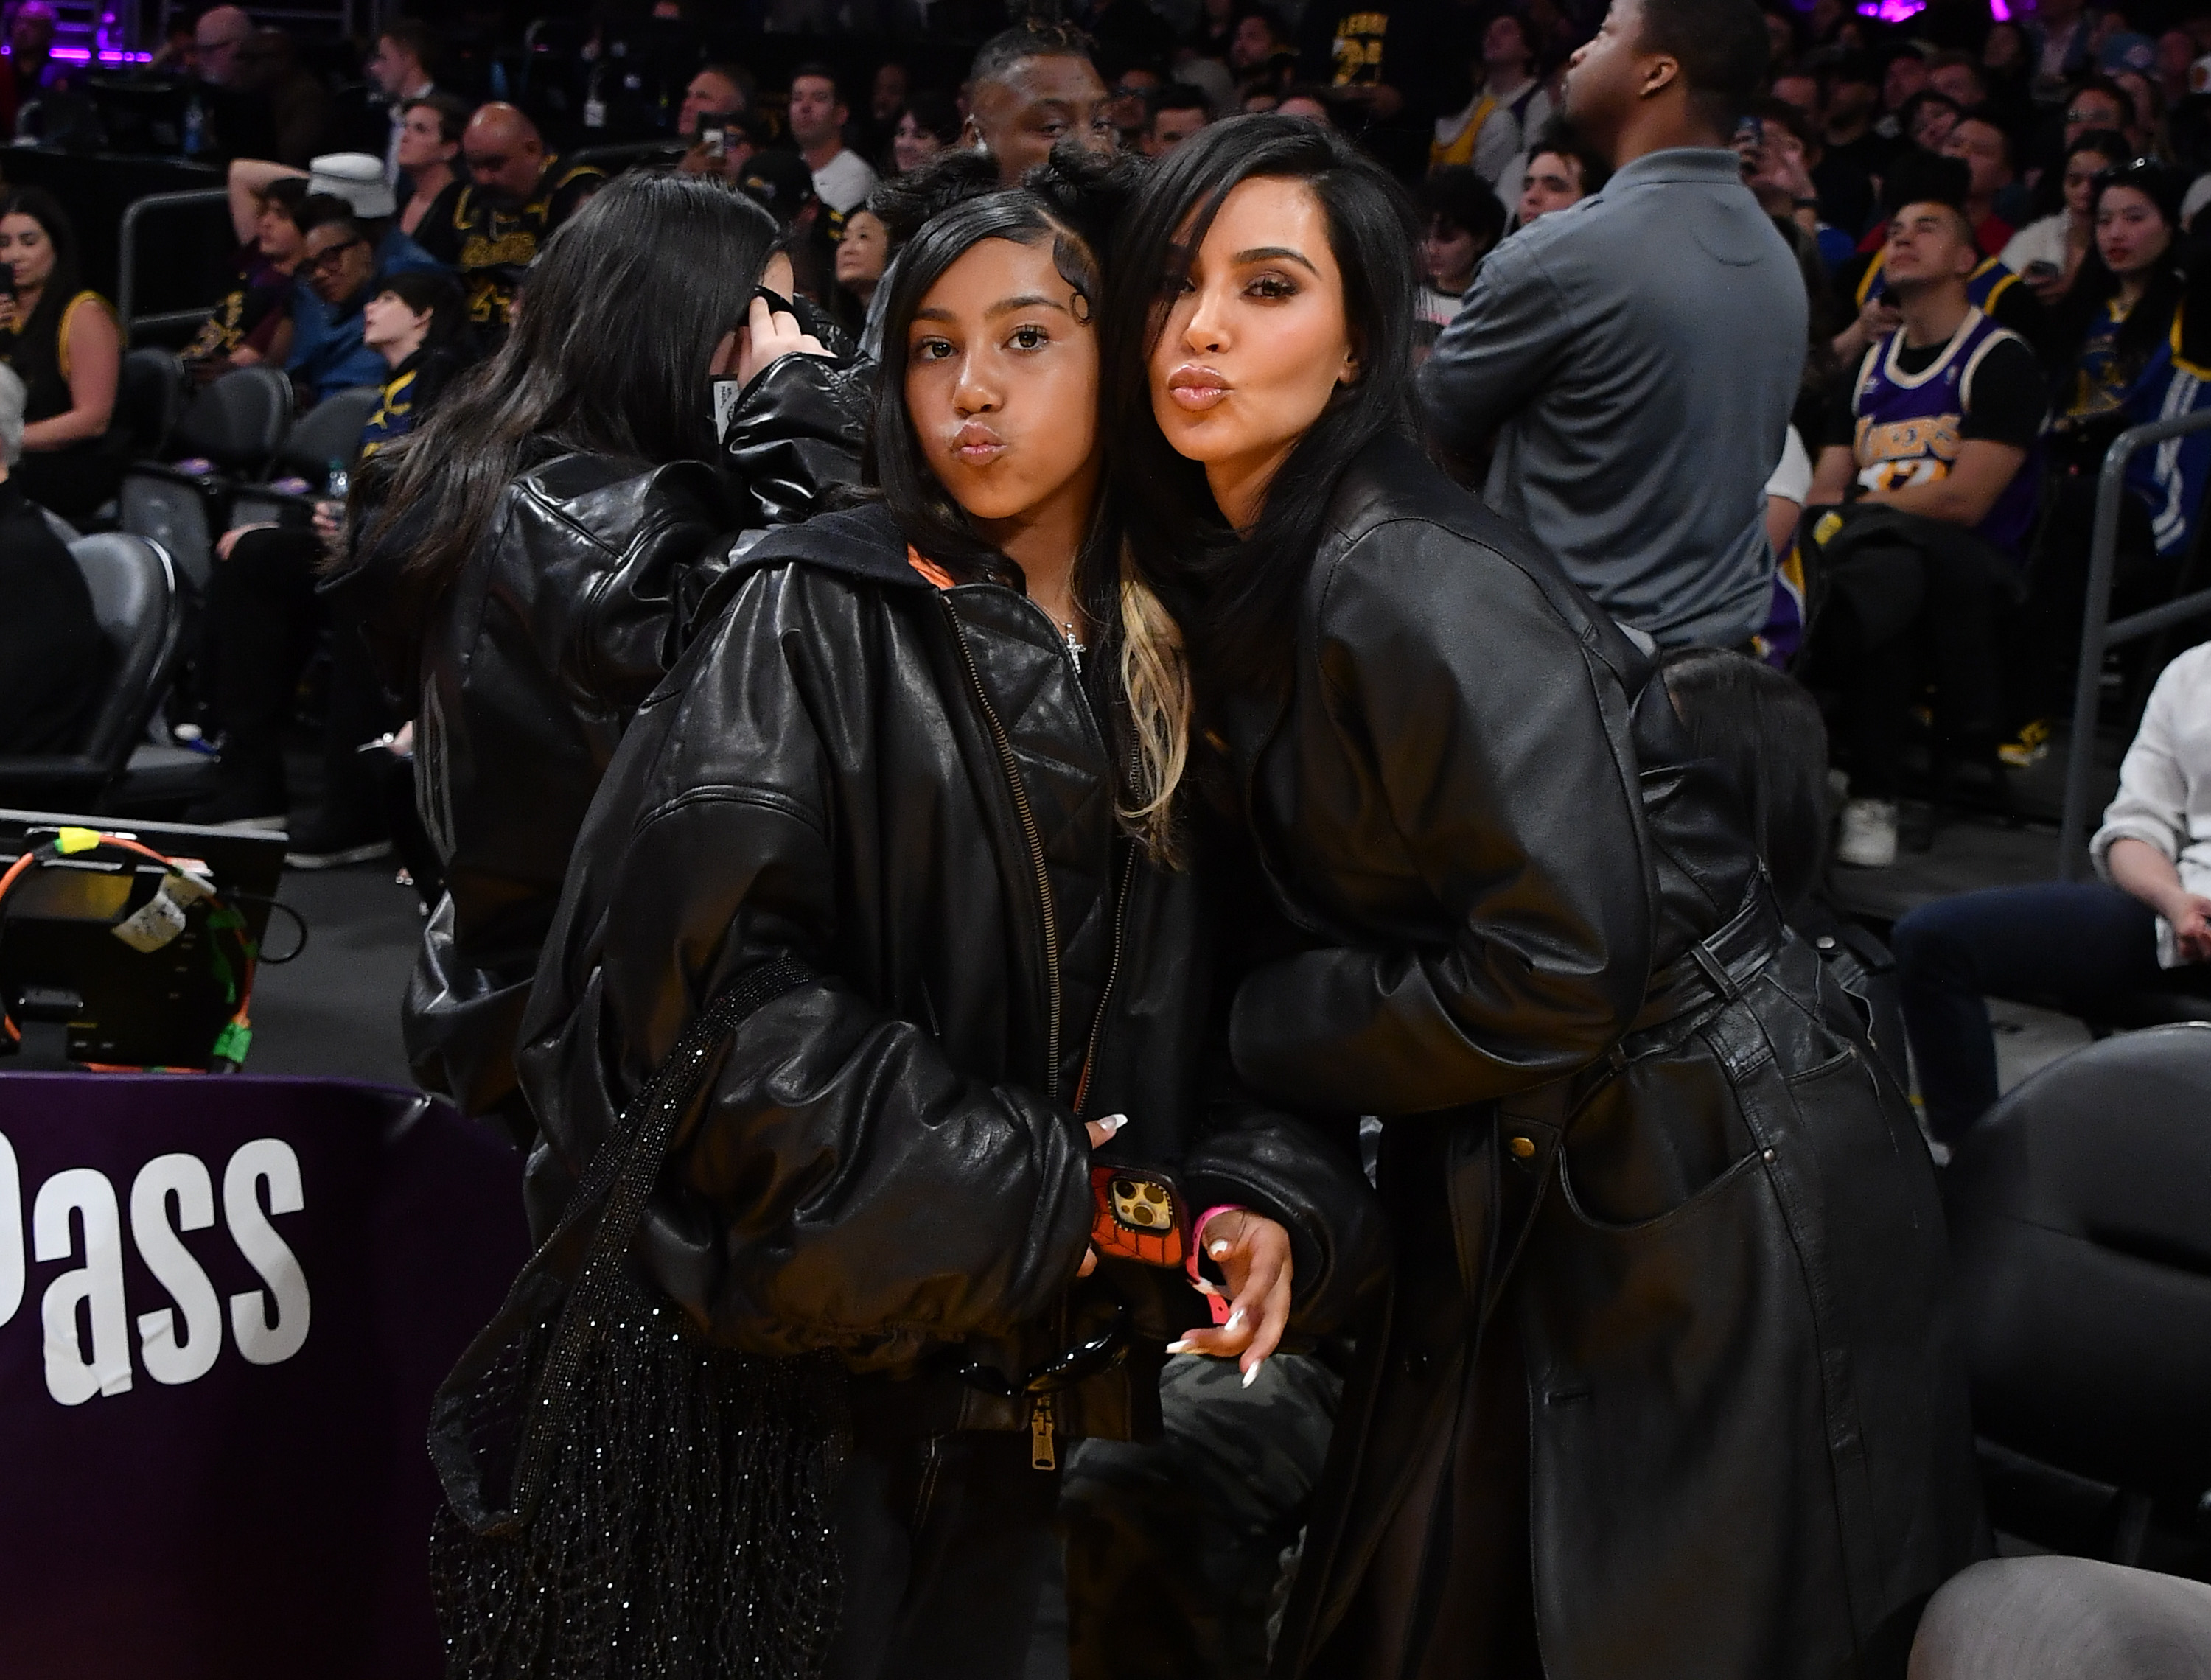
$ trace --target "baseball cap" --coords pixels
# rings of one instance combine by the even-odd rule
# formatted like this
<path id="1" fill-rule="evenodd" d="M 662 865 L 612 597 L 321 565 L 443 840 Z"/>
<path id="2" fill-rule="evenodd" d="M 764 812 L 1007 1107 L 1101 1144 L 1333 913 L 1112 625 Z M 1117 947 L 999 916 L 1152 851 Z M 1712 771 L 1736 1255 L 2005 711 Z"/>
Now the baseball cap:
<path id="1" fill-rule="evenodd" d="M 391 217 L 397 210 L 395 197 L 385 178 L 383 160 L 365 153 L 352 152 L 324 154 L 311 160 L 308 187 L 311 193 L 328 193 L 344 200 L 357 215 L 372 221 Z"/>

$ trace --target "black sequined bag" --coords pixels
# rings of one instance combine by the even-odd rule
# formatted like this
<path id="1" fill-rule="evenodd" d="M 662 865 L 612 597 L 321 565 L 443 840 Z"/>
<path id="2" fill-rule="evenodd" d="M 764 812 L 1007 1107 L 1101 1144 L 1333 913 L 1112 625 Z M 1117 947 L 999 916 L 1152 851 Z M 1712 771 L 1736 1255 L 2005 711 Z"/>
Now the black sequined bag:
<path id="1" fill-rule="evenodd" d="M 780 1359 L 749 1356 L 706 1342 L 682 1310 L 637 1280 L 628 1258 L 672 1139 L 740 1023 L 807 976 L 788 962 L 748 975 L 694 1020 L 589 1165 L 560 1220 L 436 1394 L 429 1446 L 447 1497 L 432 1532 L 432 1580 L 451 1677 L 469 1680 L 814 1680 L 821 1671 L 836 1616 L 839 1574 L 829 1512 L 843 1449 L 844 1374 L 833 1356 Z"/>

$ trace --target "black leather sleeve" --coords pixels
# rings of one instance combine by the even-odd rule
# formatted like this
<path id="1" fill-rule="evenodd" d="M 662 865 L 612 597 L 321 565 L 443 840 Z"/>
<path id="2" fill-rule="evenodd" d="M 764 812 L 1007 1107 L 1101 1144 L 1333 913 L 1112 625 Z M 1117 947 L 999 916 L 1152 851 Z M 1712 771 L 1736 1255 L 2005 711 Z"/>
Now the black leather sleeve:
<path id="1" fill-rule="evenodd" d="M 1355 1119 L 1339 1125 L 1291 1117 L 1224 1087 L 1210 1109 L 1209 1124 L 1184 1160 L 1184 1190 L 1194 1199 L 1193 1216 L 1221 1204 L 1245 1206 L 1281 1224 L 1290 1236 L 1293 1256 L 1293 1332 L 1317 1339 L 1353 1330 L 1366 1295 L 1386 1275 L 1390 1248 L 1379 1204 L 1365 1176 L 1358 1155 Z"/>
<path id="2" fill-rule="evenodd" d="M 588 598 L 575 619 L 575 638 L 561 660 L 565 675 L 583 703 L 598 702 L 626 713 L 639 704 L 678 660 L 696 626 L 691 616 L 727 559 L 719 500 L 684 494 L 677 474 L 703 469 L 693 467 L 664 469 L 654 478 L 655 493 L 644 502 L 642 516 L 618 556 L 591 575 Z M 550 524 L 558 512 L 547 509 L 540 515 Z"/>
<path id="3" fill-rule="evenodd" d="M 829 492 L 858 483 L 869 395 L 869 369 L 812 355 L 790 354 L 777 360 L 746 388 L 730 417 L 723 442 L 724 466 L 747 525 L 754 528 L 797 523 L 824 509 Z"/>
<path id="4" fill-rule="evenodd" d="M 1085 1253 L 1089 1218 L 1087 1143 L 1073 1115 L 1030 1092 L 964 1078 L 921 1025 L 881 1012 L 837 973 L 839 892 L 828 754 L 813 723 L 826 670 L 855 670 L 868 638 L 849 618 L 863 610 L 852 591 L 792 589 L 787 570 L 750 576 L 681 672 L 639 713 L 611 764 L 578 846 L 524 1026 L 521 1073 L 545 1140 L 530 1168 L 538 1218 L 606 1135 L 694 1011 L 733 978 L 785 957 L 819 977 L 758 1010 L 738 1031 L 694 1127 L 679 1140 L 639 1247 L 653 1280 L 731 1344 L 769 1353 L 834 1347 L 857 1369 L 898 1366 L 935 1343 L 1007 1331 L 1053 1306 Z"/>
<path id="5" fill-rule="evenodd" d="M 1239 991 L 1230 1034 L 1237 1071 L 1261 1091 L 1302 1107 L 1328 1106 L 1389 1115 L 1455 1107 L 1531 1087 L 1592 1061 L 1622 1031 L 1639 1002 L 1649 970 L 1654 916 L 1623 696 L 1613 674 L 1528 572 L 1491 547 L 1417 520 L 1382 524 L 1318 575 L 1317 628 L 1299 683 L 1318 683 L 1319 704 L 1299 710 L 1306 776 L 1348 777 L 1383 867 L 1402 867 L 1453 931 L 1448 945 L 1388 944 L 1318 949 L 1255 970 Z M 1341 889 L 1354 903 L 1371 885 L 1347 881 Z"/>

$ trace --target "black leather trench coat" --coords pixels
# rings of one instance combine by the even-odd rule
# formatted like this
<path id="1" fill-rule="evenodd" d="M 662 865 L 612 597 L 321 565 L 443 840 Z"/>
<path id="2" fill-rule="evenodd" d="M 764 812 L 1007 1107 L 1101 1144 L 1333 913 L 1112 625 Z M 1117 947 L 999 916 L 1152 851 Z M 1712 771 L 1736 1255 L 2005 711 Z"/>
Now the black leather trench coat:
<path id="1" fill-rule="evenodd" d="M 725 430 L 722 460 L 659 465 L 572 453 L 538 458 L 506 490 L 484 545 L 454 585 L 423 611 L 390 585 L 412 532 L 403 517 L 379 552 L 357 556 L 342 588 L 357 588 L 384 675 L 416 720 L 418 807 L 445 867 L 447 894 L 433 912 L 402 1011 L 405 1041 L 417 1082 L 449 1095 L 469 1114 L 503 1113 L 524 1132 L 512 1061 L 522 1011 L 582 817 L 630 716 L 689 643 L 702 601 L 744 531 L 805 518 L 833 489 L 857 481 L 867 372 L 795 354 L 775 361 L 745 390 Z"/>
<path id="2" fill-rule="evenodd" d="M 1277 1659 L 1278 1675 L 1483 1676 L 1542 1671 L 1554 1680 L 1806 1680 L 1901 1670 L 1920 1602 L 1984 1544 L 1961 1364 L 1946 1289 L 1944 1230 L 1929 1160 L 1903 1096 L 1881 1069 L 1851 1005 L 1772 912 L 1731 790 L 1690 752 L 1646 661 L 1532 545 L 1393 439 L 1366 450 L 1339 486 L 1301 598 L 1293 692 L 1284 704 L 1235 707 L 1227 734 L 1273 897 L 1308 947 L 1251 972 L 1233 1007 L 1235 1068 L 1261 1095 L 1383 1115 L 1382 1187 L 1398 1255 L 1387 1304 L 1368 1320 Z"/>
<path id="3" fill-rule="evenodd" d="M 1203 871 L 1156 868 L 1116 828 L 1112 696 L 1081 674 L 1051 622 L 1016 587 L 982 578 L 939 590 L 914 570 L 889 516 L 869 508 L 771 533 L 723 575 L 718 619 L 638 712 L 591 809 L 527 1016 L 520 1073 L 543 1138 L 529 1166 L 530 1200 L 539 1230 L 559 1211 L 578 1172 L 694 1012 L 735 979 L 791 963 L 807 977 L 746 1020 L 677 1145 L 639 1248 L 651 1278 L 717 1339 L 760 1353 L 835 1349 L 852 1369 L 861 1428 L 893 1433 L 1033 1427 L 1032 1407 L 960 1381 L 954 1367 L 971 1357 L 1004 1375 L 1031 1370 L 1130 1311 L 1142 1347 L 1120 1366 L 1055 1398 L 1055 1432 L 1118 1437 L 1156 1423 L 1160 1344 L 1206 1315 L 1182 1274 L 1110 1260 L 1077 1284 L 1092 1215 L 1084 1117 L 1130 1117 L 1099 1158 L 1168 1169 L 1196 1209 L 1228 1201 L 1264 1211 L 1292 1234 L 1299 1325 L 1317 1333 L 1342 1328 L 1384 1262 L 1379 1216 L 1348 1139 L 1243 1100 L 1227 1083 Z"/>

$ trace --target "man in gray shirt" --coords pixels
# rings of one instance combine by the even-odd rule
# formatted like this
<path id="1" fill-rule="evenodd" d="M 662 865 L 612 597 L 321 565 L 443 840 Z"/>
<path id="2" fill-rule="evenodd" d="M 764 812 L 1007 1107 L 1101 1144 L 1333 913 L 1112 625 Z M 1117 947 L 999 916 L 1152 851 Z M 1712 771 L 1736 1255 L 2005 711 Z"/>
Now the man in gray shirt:
<path id="1" fill-rule="evenodd" d="M 1611 158 L 1616 172 L 1602 191 L 1513 235 L 1491 254 L 1420 376 L 1421 394 L 1441 438 L 1463 453 L 1497 434 L 1486 499 L 1542 538 L 1578 583 L 1619 620 L 1664 645 L 1742 645 L 1766 624 L 1775 564 L 1765 531 L 1765 485 L 1780 455 L 1807 347 L 1807 293 L 1793 254 L 1742 183 L 1737 155 L 1727 147 L 1737 115 L 1762 86 L 1769 48 L 1755 0 L 1614 0 L 1598 36 L 1575 54 L 1566 78 L 1566 112 L 1584 141 Z"/>

